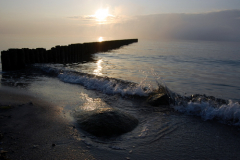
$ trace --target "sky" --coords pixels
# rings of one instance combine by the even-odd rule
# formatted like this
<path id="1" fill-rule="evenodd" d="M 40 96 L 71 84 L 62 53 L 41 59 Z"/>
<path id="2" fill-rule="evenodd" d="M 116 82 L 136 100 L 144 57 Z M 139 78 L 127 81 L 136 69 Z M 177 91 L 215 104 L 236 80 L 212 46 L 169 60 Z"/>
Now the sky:
<path id="1" fill-rule="evenodd" d="M 179 40 L 195 40 L 218 41 L 240 41 L 240 0 L 146 0 L 92 0 L 4 0 L 0 0 L 0 49 L 11 45 L 16 46 L 36 42 L 40 45 L 52 41 L 55 43 L 71 43 L 83 41 L 95 41 L 101 36 L 105 40 L 113 39 L 132 38 L 162 40 L 176 39 Z"/>

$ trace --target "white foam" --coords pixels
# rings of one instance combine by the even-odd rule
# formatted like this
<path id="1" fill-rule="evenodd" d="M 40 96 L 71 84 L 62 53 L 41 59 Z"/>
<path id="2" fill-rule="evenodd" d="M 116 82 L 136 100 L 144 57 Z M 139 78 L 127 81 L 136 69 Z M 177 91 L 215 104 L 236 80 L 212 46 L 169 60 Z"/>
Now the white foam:
<path id="1" fill-rule="evenodd" d="M 131 95 L 146 96 L 152 91 L 152 87 L 145 87 L 144 82 L 143 80 L 143 82 L 139 84 L 131 85 L 131 83 L 132 82 L 126 83 L 126 81 L 119 80 L 112 78 L 105 77 L 101 77 L 93 75 L 81 73 L 75 73 L 77 72 L 70 69 L 63 68 L 65 67 L 64 66 L 60 64 L 35 64 L 34 66 L 49 74 L 55 74 L 60 80 L 64 82 L 69 83 L 79 84 L 84 86 L 88 89 L 97 90 L 104 92 L 102 93 L 111 94 L 121 94 L 122 96 Z"/>
<path id="2" fill-rule="evenodd" d="M 118 80 L 107 78 L 94 76 L 82 75 L 77 75 L 70 73 L 62 73 L 58 75 L 58 77 L 59 79 L 64 82 L 71 83 L 80 84 L 84 86 L 88 89 L 97 90 L 104 92 L 102 93 L 111 94 L 121 94 L 122 96 L 129 95 L 147 96 L 150 91 L 151 90 L 147 90 L 143 89 L 145 87 L 140 84 L 135 86 L 124 85 L 117 81 Z"/>
<path id="3" fill-rule="evenodd" d="M 225 123 L 236 125 L 240 125 L 240 104 L 237 102 L 232 102 L 230 99 L 228 104 L 225 104 L 218 107 L 215 107 L 210 104 L 211 103 L 205 102 L 200 103 L 198 102 L 188 102 L 187 106 L 175 106 L 174 109 L 182 113 L 184 113 L 190 115 L 194 115 L 201 116 L 204 120 L 208 120 L 217 119 Z"/>

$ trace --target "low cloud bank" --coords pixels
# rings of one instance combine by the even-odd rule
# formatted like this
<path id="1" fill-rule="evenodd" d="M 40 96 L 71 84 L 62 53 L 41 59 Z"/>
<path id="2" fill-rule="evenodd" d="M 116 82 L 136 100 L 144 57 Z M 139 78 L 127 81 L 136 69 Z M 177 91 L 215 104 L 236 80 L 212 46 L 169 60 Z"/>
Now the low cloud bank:
<path id="1" fill-rule="evenodd" d="M 133 19 L 123 23 L 113 24 L 109 29 L 113 32 L 110 34 L 128 35 L 135 37 L 151 39 L 173 39 L 196 40 L 201 40 L 224 41 L 240 41 L 240 10 L 224 10 L 226 11 L 210 12 L 206 13 L 190 14 L 162 14 L 142 16 L 138 16 Z"/>
<path id="2" fill-rule="evenodd" d="M 240 41 L 240 10 L 223 10 L 225 11 L 220 11 L 204 13 L 193 13 L 195 14 L 177 13 L 161 14 L 137 16 L 133 17 L 121 16 L 116 17 L 107 23 L 105 24 L 99 24 L 90 17 L 86 17 L 78 16 L 52 20 L 50 19 L 39 21 L 41 20 L 29 21 L 6 21 L 0 25 L 0 37 L 13 35 L 21 37 L 25 36 L 38 37 L 62 37 L 69 38 L 90 37 L 109 37 L 109 39 L 132 38 L 166 40 L 176 39 L 185 40 L 196 40 L 219 41 Z"/>

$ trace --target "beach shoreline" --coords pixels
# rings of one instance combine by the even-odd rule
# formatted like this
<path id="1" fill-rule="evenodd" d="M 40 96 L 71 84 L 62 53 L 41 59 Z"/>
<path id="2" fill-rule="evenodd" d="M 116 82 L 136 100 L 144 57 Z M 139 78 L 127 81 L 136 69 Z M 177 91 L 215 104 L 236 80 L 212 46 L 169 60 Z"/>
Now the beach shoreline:
<path id="1" fill-rule="evenodd" d="M 111 154 L 101 151 L 91 150 L 91 146 L 86 145 L 81 139 L 79 133 L 72 124 L 65 120 L 62 115 L 61 109 L 49 103 L 28 94 L 20 89 L 4 87 L 0 87 L 0 128 L 1 138 L 0 142 L 1 154 L 1 159 L 75 159 L 101 159 L 101 156 L 110 156 Z M 99 156 L 93 156 L 91 152 Z"/>
<path id="2" fill-rule="evenodd" d="M 71 134 L 69 129 L 70 126 L 61 118 L 60 114 L 60 110 L 48 103 L 42 100 L 32 96 L 25 93 L 27 92 L 11 88 L 1 87 L 0 92 L 0 103 L 1 108 L 0 117 L 1 117 L 0 122 L 0 131 L 3 136 L 1 146 L 2 150 L 6 151 L 6 157 L 9 157 L 11 159 L 38 159 L 37 157 L 44 159 L 50 159 L 54 156 L 56 159 L 59 155 L 59 158 L 63 156 L 63 154 L 57 153 L 55 145 L 57 145 L 57 141 L 63 139 L 70 139 L 69 135 Z"/>
<path id="3" fill-rule="evenodd" d="M 112 159 L 116 160 L 131 159 L 238 159 L 240 155 L 238 150 L 240 139 L 239 135 L 240 131 L 239 127 L 225 125 L 214 121 L 204 121 L 197 117 L 185 116 L 181 114 L 172 112 L 169 115 L 159 112 L 154 113 L 164 117 L 160 119 L 169 121 L 163 129 L 159 133 L 159 137 L 145 143 L 141 144 L 141 140 L 127 144 L 129 140 L 120 137 L 121 141 L 98 141 L 97 138 L 93 139 L 89 135 L 82 132 L 74 122 L 69 120 L 62 107 L 57 104 L 53 104 L 38 96 L 33 95 L 30 91 L 13 87 L 0 86 L 0 149 L 2 153 L 1 159 L 54 159 L 101 159 L 108 160 Z M 144 113 L 147 117 L 149 113 Z M 147 137 L 142 137 L 143 141 Z M 137 129 L 141 129 L 140 125 Z M 132 137 L 135 138 L 142 138 L 140 137 Z"/>

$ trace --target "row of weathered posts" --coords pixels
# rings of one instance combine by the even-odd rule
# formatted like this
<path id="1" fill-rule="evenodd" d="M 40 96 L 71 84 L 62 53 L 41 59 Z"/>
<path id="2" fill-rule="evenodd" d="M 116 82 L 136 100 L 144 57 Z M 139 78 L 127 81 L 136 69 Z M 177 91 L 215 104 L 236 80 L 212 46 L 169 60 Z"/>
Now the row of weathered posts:
<path id="1" fill-rule="evenodd" d="M 71 44 L 67 46 L 58 46 L 54 47 L 49 50 L 47 50 L 44 48 L 31 49 L 27 48 L 17 49 L 9 49 L 6 51 L 2 51 L 1 53 L 2 71 L 16 70 L 25 68 L 25 66 L 29 64 L 40 63 L 59 63 L 63 64 L 68 63 L 74 63 L 79 62 L 86 61 L 90 58 L 93 53 L 101 52 L 105 52 L 114 49 L 116 49 L 124 45 L 127 45 L 136 42 L 138 42 L 138 39 L 127 39 L 123 40 L 117 40 L 97 42 L 85 43 Z"/>

